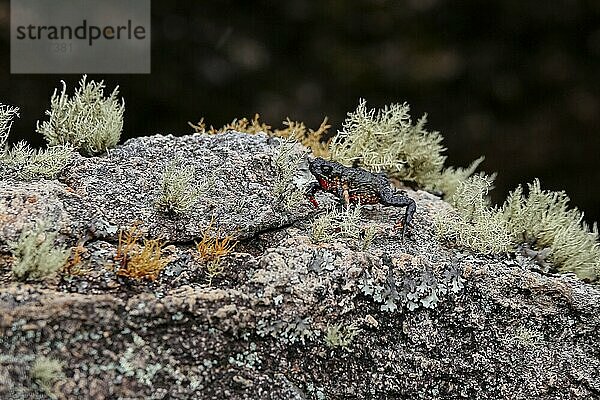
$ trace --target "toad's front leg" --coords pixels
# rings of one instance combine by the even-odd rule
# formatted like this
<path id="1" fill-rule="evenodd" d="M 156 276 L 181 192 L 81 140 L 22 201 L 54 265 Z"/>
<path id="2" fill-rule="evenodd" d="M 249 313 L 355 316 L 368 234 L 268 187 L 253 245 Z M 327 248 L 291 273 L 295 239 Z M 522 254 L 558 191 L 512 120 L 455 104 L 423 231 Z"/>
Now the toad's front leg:
<path id="1" fill-rule="evenodd" d="M 416 210 L 416 204 L 414 200 L 409 197 L 405 195 L 398 195 L 390 190 L 388 191 L 384 191 L 381 195 L 381 204 L 389 206 L 402 207 L 406 207 L 402 229 L 402 239 L 403 241 L 406 233 L 407 226 L 411 224 Z"/>
<path id="2" fill-rule="evenodd" d="M 319 207 L 318 203 L 315 198 L 315 194 L 319 191 L 324 189 L 316 182 L 312 182 L 305 193 L 305 195 L 315 208 Z"/>

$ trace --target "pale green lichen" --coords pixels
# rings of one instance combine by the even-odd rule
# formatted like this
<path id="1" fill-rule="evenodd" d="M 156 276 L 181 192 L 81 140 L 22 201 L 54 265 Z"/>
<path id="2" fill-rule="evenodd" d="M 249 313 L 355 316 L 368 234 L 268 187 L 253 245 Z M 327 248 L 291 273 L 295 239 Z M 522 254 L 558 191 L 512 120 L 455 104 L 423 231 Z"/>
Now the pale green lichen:
<path id="1" fill-rule="evenodd" d="M 569 199 L 565 192 L 542 191 L 539 179 L 528 185 L 528 196 L 524 195 L 523 189 L 520 185 L 509 195 L 502 208 L 491 207 L 487 195 L 492 185 L 492 178 L 476 174 L 460 184 L 455 194 L 449 199 L 455 210 L 443 209 L 434 216 L 434 224 L 436 231 L 440 236 L 453 241 L 460 245 L 488 254 L 505 252 L 514 250 L 516 246 L 525 244 L 543 252 L 560 272 L 575 272 L 579 278 L 590 281 L 596 280 L 600 274 L 600 247 L 597 224 L 590 226 L 583 222 L 583 214 L 576 208 L 568 208 Z"/>
<path id="2" fill-rule="evenodd" d="M 535 329 L 524 326 L 518 326 L 514 331 L 514 335 L 511 339 L 510 342 L 522 347 L 535 347 L 539 345 L 544 339 L 543 333 Z"/>
<path id="3" fill-rule="evenodd" d="M 361 222 L 361 214 L 362 206 L 358 205 L 353 207 L 348 206 L 341 209 L 333 208 L 328 210 L 319 216 L 312 222 L 311 229 L 311 237 L 314 242 L 328 242 L 337 239 L 342 238 L 359 239 L 362 230 L 360 226 Z"/>
<path id="4" fill-rule="evenodd" d="M 549 259 L 563 272 L 575 272 L 580 278 L 592 281 L 600 277 L 600 245 L 597 225 L 590 226 L 583 222 L 583 213 L 576 208 L 569 208 L 569 198 L 564 191 L 557 192 L 542 190 L 538 179 L 528 185 L 528 194 L 524 195 L 522 186 L 518 186 L 514 191 L 510 193 L 503 208 L 505 217 L 512 239 L 516 243 L 528 243 L 539 249 L 550 248 Z"/>
<path id="5" fill-rule="evenodd" d="M 160 192 L 155 204 L 159 210 L 168 214 L 183 214 L 191 210 L 200 197 L 208 190 L 210 183 L 208 178 L 197 180 L 195 168 L 190 165 L 184 165 L 183 161 L 179 159 L 175 159 L 167 165 L 162 175 L 160 187 Z"/>
<path id="6" fill-rule="evenodd" d="M 73 148 L 69 145 L 60 145 L 48 147 L 47 149 L 41 150 L 32 149 L 26 142 L 21 141 L 5 152 L 0 158 L 0 168 L 7 174 L 13 174 L 20 179 L 24 180 L 47 179 L 55 179 L 60 173 L 69 163 L 73 155 Z"/>
<path id="7" fill-rule="evenodd" d="M 0 155 L 5 151 L 9 134 L 12 127 L 13 121 L 15 117 L 19 118 L 19 108 L 7 105 L 0 103 Z"/>
<path id="8" fill-rule="evenodd" d="M 455 210 L 444 208 L 434 216 L 434 226 L 438 235 L 455 242 L 459 245 L 467 247 L 485 254 L 499 253 L 508 251 L 512 245 L 510 235 L 502 210 L 495 207 L 491 207 L 487 195 L 492 186 L 493 177 L 482 175 L 474 175 L 458 185 L 456 192 L 449 200 L 454 206 Z"/>
<path id="9" fill-rule="evenodd" d="M 361 214 L 364 207 L 359 204 L 353 206 L 337 207 L 329 209 L 317 217 L 311 224 L 310 233 L 311 238 L 315 243 L 324 242 L 330 242 L 334 240 L 344 240 L 348 239 L 359 247 L 363 251 L 367 251 L 373 241 L 378 230 L 376 225 L 370 224 L 365 226 Z"/>
<path id="10" fill-rule="evenodd" d="M 45 228 L 45 224 L 38 224 L 35 228 L 28 230 L 22 232 L 18 241 L 12 245 L 13 249 L 14 262 L 12 266 L 13 275 L 20 280 L 41 280 L 56 273 L 60 268 L 64 266 L 70 253 L 67 249 L 55 246 L 55 240 L 57 236 L 57 232 L 47 232 Z"/>
<path id="11" fill-rule="evenodd" d="M 416 182 L 420 184 L 429 183 L 434 175 L 441 171 L 445 158 L 441 153 L 446 149 L 441 145 L 442 137 L 438 132 L 429 132 L 424 129 L 426 121 L 425 115 L 413 125 L 410 117 L 408 104 L 392 104 L 379 110 L 367 109 L 365 100 L 361 99 L 356 110 L 349 113 L 341 130 L 331 143 L 331 153 L 334 160 L 346 165 L 361 165 L 372 171 L 387 171 L 393 176 L 403 180 Z"/>
<path id="12" fill-rule="evenodd" d="M 132 331 L 133 342 L 128 343 L 125 351 L 118 361 L 117 371 L 128 377 L 133 377 L 140 383 L 151 387 L 157 373 L 163 371 L 164 367 L 161 363 L 151 363 L 147 354 L 147 350 L 148 346 L 141 336 Z"/>
<path id="13" fill-rule="evenodd" d="M 71 159 L 73 154 L 73 148 L 69 145 L 61 145 L 51 146 L 43 150 L 32 149 L 25 141 L 21 141 L 11 147 L 7 146 L 7 141 L 14 117 L 19 117 L 18 108 L 0 104 L 0 174 L 4 176 L 15 176 L 19 179 L 25 180 L 46 179 L 55 179 L 62 170 L 67 166 Z"/>
<path id="14" fill-rule="evenodd" d="M 376 235 L 379 230 L 377 226 L 373 225 L 368 225 L 364 230 L 364 236 L 362 242 L 361 250 L 366 251 L 371 245 L 376 236 Z"/>
<path id="15" fill-rule="evenodd" d="M 402 279 L 397 281 L 393 273 L 370 270 L 365 270 L 359 281 L 359 287 L 362 293 L 371 298 L 380 305 L 379 310 L 387 312 L 396 312 L 413 311 L 420 307 L 429 308 L 435 308 L 440 301 L 451 294 L 458 294 L 464 287 L 464 280 L 462 276 L 462 270 L 456 265 L 451 266 L 441 274 L 436 275 L 431 268 L 427 265 L 428 261 L 424 258 L 416 257 L 415 262 L 422 265 L 423 269 L 418 275 L 405 274 Z M 387 262 L 388 272 L 392 265 L 390 258 Z"/>
<path id="16" fill-rule="evenodd" d="M 63 364 L 58 360 L 51 358 L 41 356 L 36 358 L 31 368 L 30 373 L 31 379 L 38 384 L 38 385 L 51 399 L 57 399 L 56 395 L 52 391 L 52 387 L 56 381 L 57 381 L 65 377 L 62 370 Z"/>
<path id="17" fill-rule="evenodd" d="M 442 171 L 438 179 L 432 183 L 431 188 L 442 193 L 445 199 L 450 199 L 456 191 L 460 183 L 464 182 L 474 173 L 477 168 L 483 161 L 484 157 L 482 156 L 471 163 L 467 168 L 457 167 L 448 167 L 443 170 Z"/>
<path id="18" fill-rule="evenodd" d="M 66 92 L 66 84 L 62 80 L 63 88 L 59 95 L 56 89 L 52 96 L 50 110 L 45 111 L 50 120 L 37 123 L 37 132 L 42 134 L 50 145 L 57 145 L 70 144 L 83 154 L 88 155 L 94 155 L 103 153 L 118 144 L 123 126 L 124 100 L 118 100 L 118 86 L 108 97 L 104 96 L 105 83 L 92 81 L 86 82 L 86 76 L 84 75 L 73 97 L 69 97 Z"/>
<path id="19" fill-rule="evenodd" d="M 334 221 L 334 215 L 332 210 L 323 214 L 318 217 L 312 222 L 310 231 L 311 239 L 315 242 L 328 242 L 333 239 L 332 230 L 332 225 Z"/>
<path id="20" fill-rule="evenodd" d="M 406 182 L 413 182 L 426 189 L 443 190 L 451 194 L 459 181 L 470 175 L 482 160 L 478 160 L 466 169 L 443 169 L 446 156 L 442 154 L 445 150 L 441 143 L 443 139 L 439 132 L 425 130 L 426 116 L 422 117 L 414 124 L 409 114 L 409 104 L 392 104 L 379 110 L 367 109 L 365 100 L 361 99 L 356 110 L 349 113 L 341 130 L 331 143 L 330 148 L 332 159 L 345 165 L 360 166 L 374 172 L 386 171 L 390 176 Z"/>
<path id="21" fill-rule="evenodd" d="M 281 320 L 261 320 L 256 323 L 257 334 L 262 337 L 272 337 L 277 339 L 282 343 L 287 345 L 297 343 L 305 344 L 316 338 L 321 332 L 312 328 L 312 318 L 310 317 L 303 318 L 296 316 Z"/>
<path id="22" fill-rule="evenodd" d="M 249 349 L 241 353 L 237 353 L 234 358 L 234 356 L 230 356 L 228 359 L 229 364 L 236 366 L 240 368 L 246 368 L 252 370 L 254 370 L 261 365 L 262 361 L 257 351 L 257 347 L 256 343 L 252 342 L 249 345 Z"/>
<path id="23" fill-rule="evenodd" d="M 305 153 L 297 150 L 297 141 L 293 139 L 282 139 L 280 145 L 278 146 L 273 158 L 273 162 L 277 169 L 276 177 L 272 191 L 274 196 L 278 198 L 286 210 L 291 210 L 296 209 L 305 198 L 303 190 L 295 185 L 293 181 L 294 177 L 298 171 L 299 166 Z"/>
<path id="24" fill-rule="evenodd" d="M 354 339 L 362 330 L 354 323 L 348 324 L 350 325 L 335 324 L 327 327 L 326 333 L 324 339 L 326 345 L 331 348 L 340 348 L 347 349 L 350 345 Z"/>

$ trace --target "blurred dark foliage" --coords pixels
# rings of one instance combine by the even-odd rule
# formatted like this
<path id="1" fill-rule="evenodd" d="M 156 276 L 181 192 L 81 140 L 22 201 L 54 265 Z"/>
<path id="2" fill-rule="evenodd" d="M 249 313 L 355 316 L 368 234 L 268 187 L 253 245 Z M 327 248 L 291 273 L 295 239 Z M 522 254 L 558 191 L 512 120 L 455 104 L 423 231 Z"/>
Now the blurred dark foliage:
<path id="1" fill-rule="evenodd" d="M 502 201 L 510 188 L 539 176 L 544 188 L 568 191 L 573 204 L 584 210 L 589 221 L 600 219 L 600 170 L 598 166 L 600 138 L 600 1 L 555 0 L 547 2 L 513 0 L 491 1 L 395 0 L 351 1 L 347 0 L 225 1 L 154 1 L 152 5 L 152 74 L 91 76 L 95 80 L 105 79 L 110 88 L 118 83 L 126 100 L 125 137 L 163 133 L 183 134 L 191 131 L 186 122 L 205 117 L 207 123 L 220 126 L 233 118 L 261 113 L 263 120 L 277 126 L 287 116 L 315 127 L 328 115 L 335 133 L 348 111 L 354 110 L 360 97 L 365 97 L 373 108 L 394 102 L 410 102 L 415 119 L 427 111 L 430 129 L 443 132 L 450 165 L 465 165 L 482 154 L 487 157 L 482 169 L 498 173 L 494 200 Z M 12 141 L 26 138 L 39 146 L 43 142 L 34 132 L 36 119 L 42 118 L 51 94 L 63 78 L 71 90 L 81 76 L 36 75 L 9 75 L 9 8 L 6 0 L 0 7 L 1 38 L 0 101 L 22 107 L 22 118 L 14 125 Z"/>

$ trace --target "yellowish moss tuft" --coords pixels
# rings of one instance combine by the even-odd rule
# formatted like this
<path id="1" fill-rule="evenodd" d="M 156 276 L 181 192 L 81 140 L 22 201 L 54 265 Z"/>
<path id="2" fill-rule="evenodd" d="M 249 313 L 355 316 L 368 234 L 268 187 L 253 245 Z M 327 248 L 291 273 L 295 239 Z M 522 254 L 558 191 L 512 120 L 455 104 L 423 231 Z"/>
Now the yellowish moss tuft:
<path id="1" fill-rule="evenodd" d="M 251 120 L 245 117 L 238 119 L 237 118 L 220 128 L 216 128 L 211 125 L 207 130 L 204 118 L 201 118 L 199 122 L 195 124 L 188 122 L 189 125 L 193 128 L 195 133 L 202 134 L 216 134 L 224 132 L 233 131 L 241 132 L 251 134 L 255 134 L 261 132 L 268 134 L 272 134 L 271 126 L 260 121 L 260 116 L 257 112 Z"/>
<path id="2" fill-rule="evenodd" d="M 330 140 L 325 139 L 327 131 L 330 127 L 327 123 L 326 117 L 316 130 L 307 128 L 303 122 L 292 121 L 288 117 L 283 123 L 284 127 L 280 129 L 273 129 L 272 126 L 260 121 L 260 116 L 257 112 L 252 119 L 245 118 L 235 119 L 230 123 L 218 129 L 211 126 L 207 129 L 203 118 L 196 124 L 189 122 L 187 123 L 193 128 L 195 133 L 215 134 L 230 131 L 234 131 L 252 134 L 262 132 L 270 136 L 296 140 L 312 150 L 314 156 L 329 158 L 329 146 Z"/>
<path id="3" fill-rule="evenodd" d="M 273 133 L 274 136 L 293 139 L 301 143 L 306 147 L 311 149 L 312 153 L 317 157 L 329 158 L 329 144 L 332 139 L 325 140 L 324 137 L 330 127 L 327 123 L 327 118 L 326 116 L 317 130 L 309 129 L 301 122 L 292 121 L 288 118 L 282 124 L 286 127 L 283 129 L 276 129 Z"/>
<path id="4" fill-rule="evenodd" d="M 115 260 L 119 262 L 119 267 L 116 274 L 137 280 L 148 279 L 152 281 L 156 280 L 160 273 L 166 266 L 169 262 L 169 259 L 163 256 L 162 251 L 164 243 L 158 239 L 143 239 L 143 244 L 139 244 L 142 239 L 142 234 L 138 228 L 134 227 L 125 232 L 121 231 L 119 235 L 119 242 L 116 255 Z"/>
<path id="5" fill-rule="evenodd" d="M 87 250 L 82 244 L 78 244 L 80 245 L 71 248 L 71 254 L 69 258 L 63 268 L 62 273 L 66 276 L 84 276 L 92 271 L 88 268 L 84 268 L 82 256 Z"/>
<path id="6" fill-rule="evenodd" d="M 213 233 L 210 232 L 213 231 L 214 218 L 205 231 L 202 238 L 196 245 L 197 257 L 206 264 L 206 270 L 210 286 L 214 278 L 222 273 L 224 269 L 222 262 L 222 258 L 230 254 L 234 249 L 237 244 L 233 236 L 229 235 L 222 236 L 222 233 L 220 229 Z"/>

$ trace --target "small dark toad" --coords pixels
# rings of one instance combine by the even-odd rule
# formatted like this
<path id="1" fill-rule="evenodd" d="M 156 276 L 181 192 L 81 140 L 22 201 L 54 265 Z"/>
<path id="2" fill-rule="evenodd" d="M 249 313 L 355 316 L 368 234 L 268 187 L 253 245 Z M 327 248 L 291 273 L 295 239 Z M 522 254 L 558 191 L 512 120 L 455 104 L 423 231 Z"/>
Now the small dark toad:
<path id="1" fill-rule="evenodd" d="M 406 207 L 402 228 L 402 238 L 403 238 L 416 210 L 415 201 L 407 196 L 403 192 L 397 193 L 392 189 L 389 179 L 382 173 L 372 173 L 361 168 L 353 168 L 317 157 L 309 163 L 309 169 L 319 182 L 313 182 L 305 194 L 314 206 L 319 207 L 314 195 L 320 190 L 331 193 L 341 200 L 343 204 L 381 204 L 387 206 Z"/>

